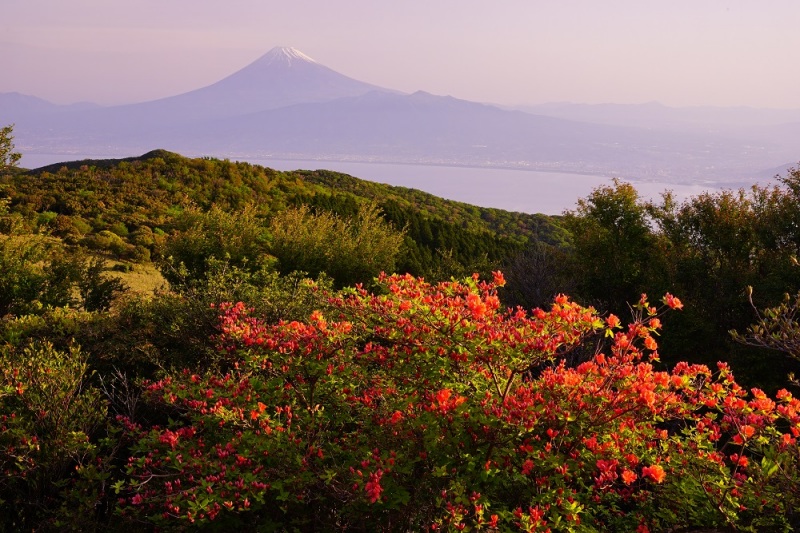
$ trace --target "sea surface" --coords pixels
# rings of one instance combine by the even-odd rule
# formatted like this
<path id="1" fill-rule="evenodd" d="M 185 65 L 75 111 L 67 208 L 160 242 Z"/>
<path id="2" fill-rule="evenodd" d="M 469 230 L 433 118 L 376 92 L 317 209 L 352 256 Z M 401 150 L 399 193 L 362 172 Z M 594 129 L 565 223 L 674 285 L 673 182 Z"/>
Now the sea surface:
<path id="1" fill-rule="evenodd" d="M 561 214 L 566 210 L 574 209 L 578 200 L 590 194 L 594 188 L 612 184 L 612 177 L 569 173 L 489 168 L 314 160 L 252 159 L 245 158 L 241 160 L 282 171 L 301 169 L 309 170 L 326 169 L 345 173 L 366 180 L 421 190 L 444 198 L 481 206 L 528 213 Z M 678 184 L 663 182 L 630 180 L 642 197 L 648 199 L 659 199 L 662 192 L 670 189 L 679 201 L 706 191 L 715 192 L 719 190 L 711 184 Z M 69 154 L 24 154 L 20 164 L 26 168 L 36 168 L 58 162 L 91 159 L 118 158 L 122 156 Z"/>
<path id="2" fill-rule="evenodd" d="M 325 169 L 346 173 L 359 178 L 381 183 L 417 189 L 445 198 L 484 207 L 490 207 L 519 212 L 556 215 L 575 208 L 578 200 L 587 196 L 597 187 L 611 185 L 614 177 L 569 173 L 510 169 L 374 163 L 285 160 L 260 160 L 254 159 L 249 162 L 281 170 L 304 169 L 308 170 Z M 643 198 L 658 200 L 665 190 L 671 190 L 677 200 L 683 200 L 706 191 L 713 192 L 720 190 L 712 186 L 695 184 L 675 184 L 653 181 L 630 181 Z"/>

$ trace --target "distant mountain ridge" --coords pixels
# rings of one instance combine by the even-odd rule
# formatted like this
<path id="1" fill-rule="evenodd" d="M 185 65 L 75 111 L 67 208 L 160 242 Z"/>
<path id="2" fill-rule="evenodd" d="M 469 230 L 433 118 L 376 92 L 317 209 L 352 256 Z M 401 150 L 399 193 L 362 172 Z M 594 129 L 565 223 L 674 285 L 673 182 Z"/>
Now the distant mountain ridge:
<path id="1" fill-rule="evenodd" d="M 8 93 L 0 93 L 0 119 L 4 119 L 8 122 L 13 122 L 19 119 L 25 120 L 29 115 L 42 115 L 59 113 L 91 110 L 101 108 L 99 105 L 87 102 L 83 102 L 66 105 L 55 104 L 40 98 L 15 92 Z"/>
<path id="2" fill-rule="evenodd" d="M 566 102 L 554 102 L 540 105 L 517 106 L 512 108 L 535 114 L 580 121 L 627 126 L 650 127 L 677 127 L 691 125 L 703 128 L 734 125 L 743 126 L 767 126 L 800 121 L 800 109 L 789 110 L 775 109 L 761 109 L 746 107 L 727 108 L 708 106 L 696 106 L 676 108 L 667 106 L 657 102 L 649 102 L 641 104 L 581 104 Z"/>
<path id="3" fill-rule="evenodd" d="M 800 158 L 800 114 L 786 113 L 786 124 L 775 123 L 775 113 L 707 111 L 679 110 L 655 104 L 636 106 L 552 104 L 512 110 L 419 91 L 410 95 L 356 80 L 324 66 L 292 47 L 276 47 L 250 64 L 215 83 L 181 94 L 143 103 L 108 107 L 87 105 L 61 106 L 17 93 L 0 94 L 0 123 L 14 122 L 18 148 L 31 153 L 92 153 L 128 155 L 163 148 L 189 154 L 241 158 L 280 158 L 379 161 L 393 163 L 451 164 L 576 172 L 632 178 L 689 181 L 761 176 L 765 169 L 780 167 Z M 714 116 L 722 117 L 706 128 L 703 121 Z"/>

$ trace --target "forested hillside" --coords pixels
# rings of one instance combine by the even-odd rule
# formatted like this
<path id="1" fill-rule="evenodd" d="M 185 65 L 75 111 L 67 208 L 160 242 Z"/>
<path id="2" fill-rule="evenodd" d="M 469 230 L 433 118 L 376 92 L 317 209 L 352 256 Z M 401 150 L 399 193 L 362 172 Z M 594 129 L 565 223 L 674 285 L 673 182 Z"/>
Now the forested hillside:
<path id="1" fill-rule="evenodd" d="M 680 529 L 789 530 L 800 526 L 800 406 L 787 373 L 798 368 L 800 301 L 783 295 L 800 290 L 800 171 L 790 170 L 778 185 L 655 203 L 643 201 L 631 185 L 619 183 L 597 189 L 561 218 L 484 209 L 326 171 L 280 172 L 254 165 L 156 151 L 128 160 L 82 161 L 33 170 L 16 169 L 8 130 L 2 130 L 0 167 L 0 530 L 243 530 L 664 531 Z"/>
<path id="2" fill-rule="evenodd" d="M 267 219 L 287 207 L 305 205 L 347 217 L 355 215 L 361 204 L 373 202 L 395 229 L 404 231 L 406 249 L 399 259 L 398 269 L 423 276 L 437 269 L 443 253 L 464 272 L 476 266 L 484 267 L 507 257 L 530 241 L 563 244 L 567 235 L 554 218 L 477 207 L 441 199 L 419 191 L 368 182 L 342 174 L 326 171 L 281 172 L 255 165 L 212 159 L 189 159 L 164 151 L 153 151 L 139 158 L 103 161 L 84 161 L 50 166 L 5 178 L 3 186 L 12 211 L 28 219 L 36 218 L 36 227 L 96 249 L 110 252 L 122 258 L 145 260 L 157 252 L 158 238 L 177 228 L 181 214 L 188 209 L 208 210 L 213 206 L 232 212 L 252 203 L 258 217 Z"/>

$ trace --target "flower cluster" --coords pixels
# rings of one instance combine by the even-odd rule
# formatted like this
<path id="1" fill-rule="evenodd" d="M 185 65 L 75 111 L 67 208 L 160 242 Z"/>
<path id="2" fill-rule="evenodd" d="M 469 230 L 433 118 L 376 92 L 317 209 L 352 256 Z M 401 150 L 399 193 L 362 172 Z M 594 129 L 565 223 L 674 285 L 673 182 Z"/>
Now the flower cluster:
<path id="1" fill-rule="evenodd" d="M 585 527 L 603 530 L 646 530 L 673 525 L 708 526 L 779 521 L 783 496 L 795 489 L 800 403 L 784 390 L 774 401 L 760 391 L 743 392 L 723 364 L 713 372 L 705 366 L 680 364 L 670 371 L 659 370 L 656 337 L 662 310 L 681 309 L 680 300 L 668 294 L 661 309 L 651 306 L 643 294 L 630 325 L 613 315 L 604 318 L 560 295 L 549 310 L 502 309 L 495 289 L 504 282 L 498 272 L 491 283 L 477 279 L 431 284 L 408 275 L 381 276 L 381 290 L 350 289 L 332 295 L 325 314 L 316 310 L 306 321 L 265 324 L 242 304 L 221 304 L 219 345 L 231 364 L 225 374 L 194 375 L 187 371 L 149 385 L 149 400 L 173 411 L 173 425 L 141 431 L 127 470 L 131 479 L 120 512 L 164 523 L 251 520 L 255 523 L 284 525 L 304 520 L 306 528 L 349 528 L 368 520 L 377 529 L 491 530 L 554 531 Z M 597 341 L 606 335 L 608 347 L 570 367 L 563 356 L 571 349 Z"/>

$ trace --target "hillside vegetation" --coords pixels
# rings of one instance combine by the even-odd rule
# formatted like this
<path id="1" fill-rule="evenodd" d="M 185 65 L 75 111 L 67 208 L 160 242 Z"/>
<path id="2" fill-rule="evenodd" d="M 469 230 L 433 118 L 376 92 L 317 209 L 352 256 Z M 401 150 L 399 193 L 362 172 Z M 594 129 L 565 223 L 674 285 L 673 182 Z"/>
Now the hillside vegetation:
<path id="1" fill-rule="evenodd" d="M 678 529 L 791 530 L 800 526 L 800 404 L 787 373 L 798 368 L 800 300 L 783 295 L 800 290 L 800 171 L 791 170 L 777 186 L 699 196 L 682 203 L 641 201 L 634 187 L 621 183 L 599 188 L 560 218 L 479 208 L 327 171 L 280 172 L 248 164 L 155 151 L 138 158 L 67 163 L 34 170 L 16 169 L 12 144 L 0 159 L 0 530 L 105 530 L 422 531 L 674 531 Z"/>
<path id="2" fill-rule="evenodd" d="M 449 259 L 468 270 L 479 262 L 497 262 L 533 240 L 560 245 L 567 235 L 554 218 L 471 206 L 443 199 L 415 190 L 373 183 L 330 171 L 281 172 L 255 165 L 207 158 L 190 159 L 158 149 L 139 158 L 77 162 L 53 165 L 32 171 L 18 173 L 4 181 L 5 194 L 11 201 L 11 209 L 27 218 L 38 216 L 37 224 L 93 248 L 140 261 L 157 251 L 158 238 L 176 228 L 181 214 L 190 209 L 207 210 L 214 206 L 227 211 L 234 211 L 252 203 L 259 218 L 268 218 L 287 207 L 305 205 L 347 217 L 355 215 L 362 203 L 374 203 L 387 221 L 406 234 L 406 248 L 398 264 L 401 270 L 425 276 L 438 266 L 437 254 L 447 253 Z M 110 232 L 122 238 L 121 243 L 106 232 Z"/>

